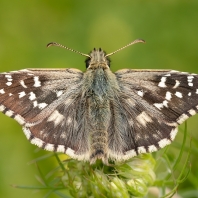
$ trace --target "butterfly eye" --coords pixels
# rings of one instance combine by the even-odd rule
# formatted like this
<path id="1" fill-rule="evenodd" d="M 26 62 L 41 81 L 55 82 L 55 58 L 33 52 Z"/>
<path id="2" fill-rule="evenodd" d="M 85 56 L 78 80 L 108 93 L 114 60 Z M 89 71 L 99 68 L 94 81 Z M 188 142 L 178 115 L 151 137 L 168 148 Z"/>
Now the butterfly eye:
<path id="1" fill-rule="evenodd" d="M 86 67 L 87 69 L 89 67 L 91 59 L 89 56 L 85 61 Z"/>
<path id="2" fill-rule="evenodd" d="M 110 65 L 111 61 L 109 57 L 106 57 L 106 60 L 107 64 L 109 67 L 110 69 Z"/>

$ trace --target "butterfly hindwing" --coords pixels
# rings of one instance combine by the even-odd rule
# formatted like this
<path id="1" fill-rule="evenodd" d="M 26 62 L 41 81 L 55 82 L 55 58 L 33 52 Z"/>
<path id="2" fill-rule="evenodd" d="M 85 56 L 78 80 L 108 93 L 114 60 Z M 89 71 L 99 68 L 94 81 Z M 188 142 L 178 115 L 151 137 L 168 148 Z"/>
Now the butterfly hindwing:
<path id="1" fill-rule="evenodd" d="M 152 152 L 157 150 L 171 143 L 175 136 L 177 131 L 177 124 L 168 122 L 170 121 L 166 117 L 154 107 L 151 106 L 147 108 L 148 104 L 146 101 L 142 102 L 137 94 L 132 91 L 125 93 L 123 88 L 119 98 L 119 102 L 111 108 L 111 118 L 110 125 L 108 130 L 109 134 L 109 144 L 110 154 L 111 158 L 118 160 L 125 160 L 130 158 L 141 153 Z M 118 107 L 118 103 L 120 104 Z"/>
<path id="2" fill-rule="evenodd" d="M 86 103 L 80 95 L 76 96 L 78 97 L 68 99 L 63 102 L 52 111 L 50 115 L 45 118 L 39 123 L 32 126 L 26 127 L 24 129 L 26 135 L 30 142 L 46 150 L 61 152 L 65 153 L 74 158 L 87 160 L 89 159 L 88 152 L 88 138 L 89 134 L 86 125 Z"/>

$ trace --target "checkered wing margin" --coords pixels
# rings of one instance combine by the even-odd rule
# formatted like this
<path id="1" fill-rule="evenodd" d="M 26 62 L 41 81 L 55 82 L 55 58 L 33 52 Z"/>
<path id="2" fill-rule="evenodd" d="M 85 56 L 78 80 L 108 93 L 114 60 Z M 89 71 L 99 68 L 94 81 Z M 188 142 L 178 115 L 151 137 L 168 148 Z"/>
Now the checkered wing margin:
<path id="1" fill-rule="evenodd" d="M 120 106 L 117 107 L 112 105 L 112 112 L 111 123 L 113 123 L 109 128 L 109 134 L 111 137 L 112 142 L 109 144 L 115 158 L 120 158 L 127 159 L 140 153 L 151 152 L 155 151 L 171 143 L 171 141 L 175 138 L 177 131 L 177 126 L 184 122 L 187 119 L 198 112 L 198 75 L 175 71 L 161 70 L 137 70 L 123 69 L 125 70 L 120 70 L 115 73 L 120 89 L 120 93 L 119 100 Z M 115 154 L 120 153 L 119 156 Z M 125 155 L 121 155 L 122 152 Z"/>

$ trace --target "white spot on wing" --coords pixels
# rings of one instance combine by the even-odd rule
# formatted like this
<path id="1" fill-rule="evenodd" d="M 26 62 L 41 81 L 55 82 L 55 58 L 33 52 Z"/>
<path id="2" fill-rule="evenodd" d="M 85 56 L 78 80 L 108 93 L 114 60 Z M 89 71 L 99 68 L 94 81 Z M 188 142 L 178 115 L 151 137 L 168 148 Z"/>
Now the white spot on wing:
<path id="1" fill-rule="evenodd" d="M 65 146 L 63 145 L 58 145 L 57 150 L 57 152 L 61 152 L 65 153 Z"/>
<path id="2" fill-rule="evenodd" d="M 9 110 L 5 112 L 5 116 L 6 115 L 10 117 L 14 115 L 14 112 L 10 110 Z"/>
<path id="3" fill-rule="evenodd" d="M 192 87 L 193 85 L 192 81 L 193 81 L 194 76 L 187 76 L 188 81 L 188 85 Z"/>
<path id="4" fill-rule="evenodd" d="M 12 76 L 7 74 L 4 76 L 9 79 L 12 79 Z"/>
<path id="5" fill-rule="evenodd" d="M 175 83 L 174 88 L 173 86 L 174 89 L 178 87 L 180 85 L 180 81 L 176 80 Z"/>
<path id="6" fill-rule="evenodd" d="M 75 159 L 82 160 L 89 160 L 90 156 L 89 152 L 88 152 L 84 154 L 76 155 L 74 150 L 70 148 L 66 148 L 68 149 L 65 151 L 66 154 Z"/>
<path id="7" fill-rule="evenodd" d="M 30 141 L 31 143 L 38 146 L 38 147 L 42 147 L 44 143 L 41 139 L 35 137 L 31 140 Z"/>
<path id="8" fill-rule="evenodd" d="M 151 145 L 149 146 L 148 147 L 148 151 L 151 152 L 149 153 L 154 152 L 158 150 L 155 145 Z"/>
<path id="9" fill-rule="evenodd" d="M 37 107 L 38 106 L 38 102 L 36 101 L 34 101 L 33 104 L 34 107 Z"/>
<path id="10" fill-rule="evenodd" d="M 31 100 L 35 100 L 36 99 L 36 95 L 32 92 L 30 92 L 29 100 L 30 99 Z"/>
<path id="11" fill-rule="evenodd" d="M 68 155 L 72 157 L 75 156 L 74 152 L 75 151 L 70 148 L 67 148 L 66 153 Z"/>
<path id="12" fill-rule="evenodd" d="M 165 106 L 161 103 L 154 103 L 153 105 L 159 109 L 160 110 Z"/>
<path id="13" fill-rule="evenodd" d="M 182 98 L 183 97 L 181 92 L 176 92 L 175 94 L 178 98 Z"/>
<path id="14" fill-rule="evenodd" d="M 174 140 L 178 130 L 176 129 L 178 128 L 174 128 L 174 130 L 173 128 L 170 134 L 170 137 L 172 141 Z"/>
<path id="15" fill-rule="evenodd" d="M 39 109 L 43 109 L 49 104 L 43 103 L 39 103 L 38 106 Z"/>
<path id="16" fill-rule="evenodd" d="M 25 81 L 21 80 L 20 83 L 22 86 L 22 87 L 27 88 L 27 87 L 24 82 Z"/>
<path id="17" fill-rule="evenodd" d="M 34 101 L 33 104 L 34 107 L 37 107 L 42 110 L 43 109 L 49 104 L 43 103 L 39 103 L 36 101 Z"/>
<path id="18" fill-rule="evenodd" d="M 4 94 L 5 93 L 4 89 L 0 89 L 0 94 Z"/>
<path id="19" fill-rule="evenodd" d="M 23 127 L 23 130 L 25 135 L 28 140 L 29 140 L 31 136 L 31 132 L 30 132 L 29 128 Z"/>
<path id="20" fill-rule="evenodd" d="M 172 97 L 170 92 L 168 90 L 166 93 L 165 99 L 169 100 L 170 101 Z"/>
<path id="21" fill-rule="evenodd" d="M 162 104 L 164 105 L 162 106 L 168 107 L 168 101 L 164 100 Z"/>
<path id="22" fill-rule="evenodd" d="M 34 82 L 35 82 L 33 86 L 36 87 L 40 87 L 41 85 L 41 83 L 38 76 L 35 76 L 34 78 Z"/>
<path id="23" fill-rule="evenodd" d="M 188 96 L 191 96 L 193 94 L 190 92 L 189 91 Z"/>
<path id="24" fill-rule="evenodd" d="M 6 84 L 7 86 L 11 86 L 12 84 L 12 82 L 7 82 Z"/>
<path id="25" fill-rule="evenodd" d="M 5 110 L 5 106 L 1 105 L 0 106 L 0 110 L 1 112 Z"/>
<path id="26" fill-rule="evenodd" d="M 138 151 L 139 155 L 141 153 L 146 153 L 146 150 L 144 146 L 140 146 L 142 147 L 138 147 Z"/>
<path id="27" fill-rule="evenodd" d="M 56 92 L 57 97 L 61 96 L 63 93 L 63 91 L 60 91 Z"/>
<path id="28" fill-rule="evenodd" d="M 48 144 L 50 143 L 46 144 L 44 149 L 50 151 L 54 151 L 54 144 Z"/>
<path id="29" fill-rule="evenodd" d="M 192 81 L 194 77 L 195 76 L 187 76 L 188 80 L 188 82 L 192 82 Z"/>
<path id="30" fill-rule="evenodd" d="M 47 121 L 49 121 L 47 122 L 53 121 L 55 126 L 56 126 L 62 122 L 65 118 L 65 117 L 56 110 L 49 116 L 49 117 Z"/>
<path id="31" fill-rule="evenodd" d="M 137 121 L 144 126 L 147 126 L 145 125 L 149 122 L 152 122 L 152 120 L 150 116 L 146 114 L 147 113 L 143 111 L 143 112 L 139 114 L 136 118 Z"/>
<path id="32" fill-rule="evenodd" d="M 178 123 L 180 124 L 184 122 L 185 120 L 189 118 L 190 117 L 185 114 L 182 114 L 177 120 Z"/>
<path id="33" fill-rule="evenodd" d="M 188 85 L 192 87 L 193 85 L 194 84 L 189 82 Z"/>
<path id="34" fill-rule="evenodd" d="M 171 141 L 169 139 L 165 138 L 161 140 L 158 142 L 159 147 L 162 148 L 166 146 L 167 145 L 171 144 Z"/>
<path id="35" fill-rule="evenodd" d="M 18 113 L 14 118 L 20 125 L 24 125 L 25 123 L 24 118 L 22 118 Z"/>
<path id="36" fill-rule="evenodd" d="M 191 116 L 192 114 L 192 116 L 196 114 L 197 112 L 194 110 L 192 109 L 188 111 Z"/>
<path id="37" fill-rule="evenodd" d="M 17 94 L 19 94 L 19 98 L 21 98 L 25 96 L 27 94 L 23 91 L 19 93 Z"/>
<path id="38" fill-rule="evenodd" d="M 136 151 L 133 149 L 131 150 L 126 152 L 126 156 L 125 159 L 128 159 L 137 155 Z"/>
<path id="39" fill-rule="evenodd" d="M 167 87 L 165 83 L 167 78 L 168 77 L 162 77 L 161 80 L 158 85 L 160 87 Z"/>
<path id="40" fill-rule="evenodd" d="M 143 97 L 143 90 L 139 90 L 138 92 L 137 90 L 137 94 L 142 97 Z"/>
<path id="41" fill-rule="evenodd" d="M 164 107 L 168 107 L 168 102 L 169 101 L 165 100 L 161 103 L 154 103 L 153 105 L 159 109 L 160 110 Z"/>

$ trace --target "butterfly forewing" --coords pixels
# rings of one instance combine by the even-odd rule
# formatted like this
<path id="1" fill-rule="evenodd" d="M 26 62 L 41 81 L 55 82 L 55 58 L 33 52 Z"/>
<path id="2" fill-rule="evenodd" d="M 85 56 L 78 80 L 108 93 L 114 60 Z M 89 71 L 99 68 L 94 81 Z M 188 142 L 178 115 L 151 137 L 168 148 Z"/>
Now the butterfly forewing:
<path id="1" fill-rule="evenodd" d="M 17 114 L 24 118 L 25 123 L 32 123 L 40 121 L 52 112 L 56 106 L 57 106 L 62 102 L 63 98 L 69 99 L 74 91 L 77 93 L 83 76 L 83 72 L 76 70 L 66 69 L 68 70 L 23 70 L 15 72 L 6 73 L 0 74 L 0 103 L 8 109 L 13 111 L 13 116 L 17 115 Z M 6 113 L 6 108 L 3 112 Z"/>
<path id="2" fill-rule="evenodd" d="M 180 117 L 182 114 L 186 114 L 190 116 L 189 114 L 190 110 L 197 111 L 198 99 L 198 77 L 196 74 L 192 74 L 184 72 L 172 71 L 173 70 L 168 71 L 158 70 L 160 71 L 128 70 L 121 70 L 117 72 L 116 71 L 116 75 L 122 90 L 126 94 L 132 92 L 136 93 L 139 97 L 141 102 L 147 102 L 146 108 L 151 108 L 156 107 L 157 110 L 164 115 L 163 117 L 159 116 L 159 118 L 163 118 L 165 116 L 171 122 L 175 122 L 179 124 Z"/>

